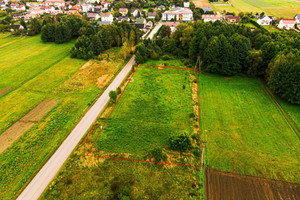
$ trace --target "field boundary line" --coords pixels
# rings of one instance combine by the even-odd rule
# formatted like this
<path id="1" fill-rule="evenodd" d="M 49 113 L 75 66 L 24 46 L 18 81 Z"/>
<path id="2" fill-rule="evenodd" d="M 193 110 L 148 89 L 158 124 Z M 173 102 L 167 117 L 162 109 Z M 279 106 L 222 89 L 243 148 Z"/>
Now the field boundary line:
<path id="1" fill-rule="evenodd" d="M 300 138 L 300 134 L 299 136 L 300 131 L 297 125 L 294 121 L 281 105 L 277 100 L 277 99 L 274 95 L 265 85 L 259 77 L 258 80 L 266 94 L 267 94 L 272 101 L 275 106 L 281 115 L 284 120 L 286 121 L 290 128 L 291 128 L 298 138 Z"/>
<path id="2" fill-rule="evenodd" d="M 198 71 L 197 69 L 189 68 L 182 68 L 166 66 L 162 66 L 144 65 L 138 65 L 133 72 L 126 84 L 122 92 L 116 102 L 109 115 L 106 119 L 99 132 L 96 138 L 89 149 L 86 155 L 86 156 L 102 158 L 109 159 L 121 160 L 132 161 L 151 163 L 163 164 L 174 165 L 185 166 L 198 168 L 202 167 L 201 150 L 201 145 L 200 126 L 200 120 L 199 101 L 199 92 L 198 75 Z M 115 108 L 120 100 L 128 85 L 131 81 L 135 73 L 140 66 L 158 68 L 163 68 L 180 69 L 191 70 L 196 71 L 197 81 L 197 89 L 198 103 L 197 101 L 198 110 L 197 108 L 198 114 L 199 131 L 199 135 L 200 159 L 200 165 L 192 165 L 177 163 L 170 163 L 162 162 L 150 161 L 135 159 L 124 158 L 116 157 L 93 155 L 90 154 L 96 142 L 105 126 L 113 112 Z M 97 131 L 97 126 L 94 131 L 93 129 L 93 134 Z"/>
<path id="3" fill-rule="evenodd" d="M 23 37 L 19 38 L 14 40 L 1 45 L 0 48 L 2 48 L 16 42 L 25 38 Z"/>

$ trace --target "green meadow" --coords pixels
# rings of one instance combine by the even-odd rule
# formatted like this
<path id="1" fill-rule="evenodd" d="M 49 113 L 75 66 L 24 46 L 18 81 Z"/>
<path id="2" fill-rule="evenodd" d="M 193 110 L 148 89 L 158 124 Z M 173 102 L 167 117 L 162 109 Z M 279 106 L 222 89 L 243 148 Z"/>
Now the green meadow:
<path id="1" fill-rule="evenodd" d="M 237 14 L 240 12 L 245 12 L 260 13 L 264 12 L 268 15 L 272 15 L 276 17 L 291 18 L 292 18 L 297 14 L 299 14 L 300 6 L 300 2 L 298 2 L 294 0 L 230 0 L 229 3 L 230 3 L 234 6 L 232 6 L 228 4 L 210 4 L 212 5 L 214 10 L 217 11 L 221 12 L 225 10 L 228 12 L 234 12 Z"/>
<path id="2" fill-rule="evenodd" d="M 190 71 L 182 69 L 172 69 L 162 68 L 164 69 L 150 67 L 140 66 L 136 71 L 133 77 L 134 81 L 129 83 L 120 100 L 109 119 L 94 146 L 95 150 L 92 154 L 99 155 L 109 155 L 114 153 L 121 154 L 129 154 L 129 158 L 141 159 L 145 156 L 152 150 L 156 148 L 161 148 L 169 154 L 173 154 L 169 147 L 169 137 L 173 134 L 178 134 L 186 131 L 191 137 L 193 133 L 193 121 L 189 117 L 191 113 L 194 113 L 193 107 L 195 104 L 192 97 L 192 84 L 196 77 L 195 71 Z M 174 162 L 188 164 L 196 164 L 200 159 L 199 155 L 195 155 L 191 160 L 187 159 L 185 163 L 174 158 Z"/>
<path id="3" fill-rule="evenodd" d="M 113 60 L 115 56 L 110 57 L 111 61 L 95 61 L 90 65 L 84 68 L 81 67 L 88 61 L 70 58 L 70 50 L 74 44 L 74 41 L 66 44 L 48 44 L 42 43 L 39 36 L 25 37 L 15 42 L 0 48 L 0 89 L 10 88 L 11 90 L 0 97 L 0 134 L 1 134 L 40 103 L 47 99 L 55 99 L 59 100 L 58 104 L 44 117 L 17 140 L 13 144 L 0 155 L 0 199 L 11 199 L 16 197 L 40 168 L 58 147 L 94 101 L 95 99 L 104 89 L 97 86 L 97 77 L 104 75 L 108 70 L 112 78 L 123 65 L 123 60 Z M 110 63 L 109 67 L 105 64 L 96 64 L 102 62 Z"/>
<path id="4" fill-rule="evenodd" d="M 300 178 L 298 173 L 300 144 L 299 139 L 294 131 L 289 126 L 270 98 L 264 91 L 262 87 L 256 79 L 236 76 L 234 77 L 224 77 L 216 75 L 206 74 L 201 74 L 199 78 L 200 99 L 201 133 L 202 141 L 207 141 L 204 158 L 204 163 L 214 168 L 239 173 L 271 178 L 299 183 Z M 291 105 L 285 102 L 281 101 L 281 103 L 284 108 L 299 127 L 299 106 Z"/>

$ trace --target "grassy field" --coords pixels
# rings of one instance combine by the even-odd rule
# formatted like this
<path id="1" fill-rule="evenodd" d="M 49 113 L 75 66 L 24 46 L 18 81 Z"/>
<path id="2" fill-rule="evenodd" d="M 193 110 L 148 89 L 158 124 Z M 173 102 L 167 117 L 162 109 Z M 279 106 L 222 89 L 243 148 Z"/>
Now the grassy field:
<path id="1" fill-rule="evenodd" d="M 230 0 L 229 2 L 234 6 L 223 4 L 220 5 L 216 4 L 211 4 L 213 7 L 215 11 L 223 12 L 221 11 L 225 10 L 228 12 L 234 12 L 237 14 L 240 12 L 245 12 L 260 13 L 264 12 L 269 15 L 272 15 L 277 17 L 292 18 L 297 14 L 299 14 L 300 7 L 300 3 L 298 0 L 298 2 L 294 0 Z"/>
<path id="2" fill-rule="evenodd" d="M 299 163 L 298 153 L 300 149 L 300 144 L 299 139 L 285 121 L 269 97 L 263 90 L 259 82 L 255 79 L 236 76 L 229 78 L 208 74 L 201 74 L 199 79 L 201 123 L 202 140 L 207 141 L 207 147 L 204 162 L 214 168 L 222 170 L 271 178 L 299 183 L 300 178 L 298 169 Z M 294 106 L 282 101 L 283 106 L 299 126 L 299 106 Z"/>
<path id="3" fill-rule="evenodd" d="M 100 151 L 102 156 L 108 156 L 114 153 L 121 154 L 127 154 L 127 158 L 142 159 L 152 150 L 156 148 L 162 148 L 169 156 L 169 162 L 178 162 L 179 156 L 169 149 L 169 138 L 172 134 L 176 134 L 187 131 L 189 135 L 197 134 L 197 128 L 194 132 L 193 127 L 194 121 L 191 121 L 189 115 L 194 112 L 194 108 L 192 86 L 192 81 L 196 80 L 196 73 L 193 71 L 189 71 L 181 69 L 163 69 L 140 66 L 137 70 L 133 77 L 134 82 L 130 83 L 123 94 L 121 99 L 117 105 L 96 142 L 94 148 L 98 149 L 92 154 L 99 155 L 98 151 Z M 200 154 L 182 159 L 182 163 L 195 165 L 200 159 Z"/>
<path id="4" fill-rule="evenodd" d="M 124 63 L 124 60 L 118 57 L 119 49 L 109 51 L 110 56 L 103 54 L 103 60 L 86 62 L 87 61 L 70 58 L 70 50 L 75 41 L 65 44 L 45 44 L 40 41 L 40 36 L 25 37 L 0 49 L 0 89 L 5 88 L 12 88 L 9 92 L 4 95 L 0 96 L 0 134 L 43 101 L 46 99 L 56 99 L 60 101 L 53 109 L 29 130 L 9 148 L 0 155 L 0 199 L 11 199 L 17 195 L 19 191 L 33 176 L 69 133 L 95 99 L 104 89 L 114 75 L 120 70 Z"/>
<path id="5" fill-rule="evenodd" d="M 140 66 L 133 76 L 134 81 L 129 84 L 122 96 L 113 113 L 96 142 L 96 150 L 92 151 L 92 155 L 102 154 L 133 158 L 152 159 L 147 156 L 150 150 L 157 147 L 163 148 L 163 153 L 167 154 L 169 162 L 180 162 L 180 158 L 172 158 L 171 151 L 167 147 L 168 136 L 172 133 L 176 133 L 186 130 L 191 131 L 194 122 L 189 119 L 189 115 L 193 110 L 192 84 L 189 79 L 196 74 L 180 69 L 165 69 L 151 68 Z M 62 199 L 66 198 L 77 199 L 119 199 L 123 196 L 128 196 L 132 199 L 196 199 L 203 198 L 199 191 L 202 187 L 200 181 L 199 168 L 128 161 L 97 158 L 85 155 L 94 139 L 90 140 L 91 135 L 96 136 L 98 132 L 93 133 L 94 127 L 89 132 L 71 156 L 66 165 L 51 184 L 41 199 Z M 113 103 L 100 115 L 94 126 L 102 125 L 112 109 Z M 174 59 L 170 61 L 149 61 L 145 64 L 154 64 L 158 65 L 167 62 L 179 67 L 183 66 L 180 61 Z M 184 83 L 186 88 L 182 89 Z M 184 161 L 188 164 L 189 160 Z"/>

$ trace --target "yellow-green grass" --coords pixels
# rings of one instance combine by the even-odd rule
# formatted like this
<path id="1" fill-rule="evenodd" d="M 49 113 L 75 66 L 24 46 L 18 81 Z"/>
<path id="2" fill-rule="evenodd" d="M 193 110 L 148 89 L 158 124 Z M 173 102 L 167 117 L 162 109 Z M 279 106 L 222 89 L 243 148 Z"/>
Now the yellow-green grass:
<path id="1" fill-rule="evenodd" d="M 220 169 L 228 171 L 289 181 L 299 183 L 300 178 L 298 169 L 300 144 L 299 139 L 296 134 L 288 125 L 270 98 L 265 92 L 257 80 L 252 78 L 232 77 L 228 78 L 216 75 L 206 74 L 201 74 L 199 80 L 200 93 L 201 131 L 202 141 L 207 141 L 204 162 L 214 168 Z M 293 117 L 295 119 L 299 117 L 299 106 L 294 106 L 286 104 L 284 106 Z M 296 122 L 297 122 L 299 127 L 299 118 Z"/>
<path id="2" fill-rule="evenodd" d="M 299 14 L 300 6 L 300 2 L 297 2 L 293 0 L 232 0 L 228 1 L 233 5 L 234 9 L 239 12 L 246 12 L 259 13 L 264 12 L 268 15 L 272 15 L 278 17 L 291 18 L 295 16 L 297 14 Z M 231 7 L 230 5 L 226 6 L 217 6 L 217 4 L 212 4 L 215 10 L 218 11 L 222 12 L 224 10 L 234 12 L 233 8 L 229 8 Z"/>
<path id="3" fill-rule="evenodd" d="M 1 48 L 6 44 L 15 40 L 21 39 L 23 37 L 18 37 L 10 36 L 10 33 L 4 32 L 6 33 L 0 33 L 0 48 Z"/>
<path id="4" fill-rule="evenodd" d="M 0 78 L 1 87 L 12 87 L 10 92 L 0 97 L 0 133 L 3 133 L 7 128 L 18 120 L 45 99 L 60 99 L 59 103 L 38 123 L 29 130 L 9 148 L 0 155 L 0 199 L 10 199 L 15 198 L 18 193 L 40 168 L 57 148 L 66 137 L 95 99 L 104 89 L 99 89 L 96 84 L 97 81 L 86 81 L 81 85 L 73 84 L 81 81 L 74 76 L 87 61 L 70 58 L 70 50 L 74 44 L 74 41 L 66 44 L 48 44 L 42 43 L 39 36 L 25 38 L 0 49 Z M 117 68 L 121 68 L 123 63 L 116 63 Z M 86 77 L 78 77 L 83 79 Z"/>

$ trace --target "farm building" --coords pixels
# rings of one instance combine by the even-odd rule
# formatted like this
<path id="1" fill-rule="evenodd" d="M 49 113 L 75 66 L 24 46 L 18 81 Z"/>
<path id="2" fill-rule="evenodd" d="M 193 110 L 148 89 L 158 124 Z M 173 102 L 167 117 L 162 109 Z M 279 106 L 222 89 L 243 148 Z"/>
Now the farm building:
<path id="1" fill-rule="evenodd" d="M 271 25 L 273 20 L 274 19 L 270 16 L 263 16 L 261 17 L 257 20 L 257 23 L 260 25 Z"/>
<path id="2" fill-rule="evenodd" d="M 296 23 L 296 19 L 284 19 L 280 20 L 280 21 L 278 25 L 278 28 L 289 30 L 289 29 L 293 29 Z"/>

